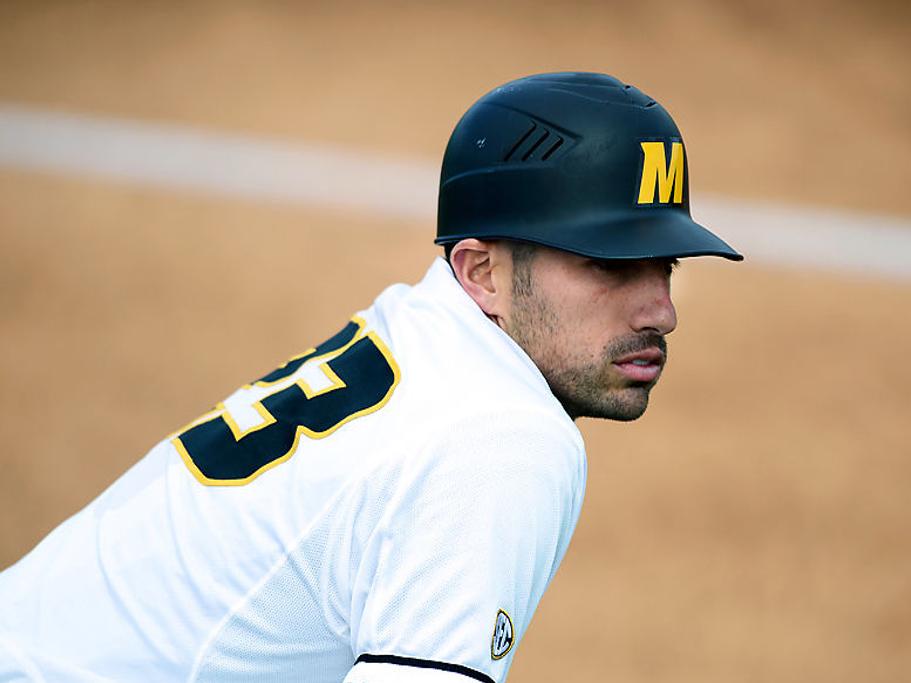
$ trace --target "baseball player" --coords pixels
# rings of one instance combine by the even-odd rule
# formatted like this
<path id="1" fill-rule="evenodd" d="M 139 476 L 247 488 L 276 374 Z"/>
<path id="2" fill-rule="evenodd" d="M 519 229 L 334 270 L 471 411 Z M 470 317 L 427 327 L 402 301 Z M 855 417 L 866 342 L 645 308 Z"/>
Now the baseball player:
<path id="1" fill-rule="evenodd" d="M 86 508 L 62 524 L 21 561 L 0 574 L 0 681 L 294 681 L 348 683 L 503 681 L 535 608 L 567 549 L 582 503 L 586 472 L 584 445 L 573 420 L 581 415 L 629 421 L 642 414 L 666 359 L 665 337 L 677 324 L 669 292 L 670 270 L 681 257 L 712 255 L 738 260 L 743 257 L 690 218 L 686 158 L 679 131 L 665 109 L 643 93 L 604 74 L 560 73 L 521 78 L 493 90 L 470 108 L 452 133 L 443 161 L 436 242 L 446 249 L 415 286 L 393 285 L 329 338 L 234 392 L 214 408 L 165 439 Z"/>

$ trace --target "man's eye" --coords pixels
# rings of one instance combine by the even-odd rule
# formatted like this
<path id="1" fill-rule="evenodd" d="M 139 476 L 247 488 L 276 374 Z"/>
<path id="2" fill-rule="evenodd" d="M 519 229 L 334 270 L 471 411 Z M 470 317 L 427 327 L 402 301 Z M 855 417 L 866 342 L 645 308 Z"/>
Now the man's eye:
<path id="1" fill-rule="evenodd" d="M 630 269 L 631 263 L 626 261 L 617 260 L 613 261 L 608 261 L 600 260 L 595 262 L 597 268 L 607 273 L 614 274 L 622 274 Z"/>

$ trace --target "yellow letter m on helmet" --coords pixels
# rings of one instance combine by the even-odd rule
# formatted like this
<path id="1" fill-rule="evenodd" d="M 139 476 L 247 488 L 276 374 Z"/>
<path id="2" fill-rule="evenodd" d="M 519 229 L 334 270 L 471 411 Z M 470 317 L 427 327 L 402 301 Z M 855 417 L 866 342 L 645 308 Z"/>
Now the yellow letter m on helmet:
<path id="1" fill-rule="evenodd" d="M 684 150 L 681 142 L 672 142 L 670 160 L 668 164 L 664 142 L 642 142 L 641 145 L 644 155 L 641 180 L 638 198 L 638 204 L 652 204 L 656 202 L 655 196 L 656 188 L 658 193 L 658 202 L 666 204 L 672 201 L 676 204 L 683 203 L 684 171 Z M 671 193 L 673 189 L 673 200 L 671 200 Z"/>

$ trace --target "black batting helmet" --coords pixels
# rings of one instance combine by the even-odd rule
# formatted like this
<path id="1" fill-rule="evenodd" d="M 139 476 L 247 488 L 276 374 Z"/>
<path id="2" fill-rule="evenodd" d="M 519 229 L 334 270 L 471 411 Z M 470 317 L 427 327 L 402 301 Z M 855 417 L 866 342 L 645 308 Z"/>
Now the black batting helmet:
<path id="1" fill-rule="evenodd" d="M 473 105 L 454 128 L 444 156 L 440 182 L 436 244 L 450 244 L 465 238 L 494 239 L 503 238 L 536 243 L 600 259 L 671 258 L 712 255 L 740 261 L 744 258 L 714 234 L 693 221 L 690 215 L 687 161 L 680 132 L 667 111 L 652 98 L 610 76 L 594 73 L 549 73 L 515 80 L 493 90 Z"/>

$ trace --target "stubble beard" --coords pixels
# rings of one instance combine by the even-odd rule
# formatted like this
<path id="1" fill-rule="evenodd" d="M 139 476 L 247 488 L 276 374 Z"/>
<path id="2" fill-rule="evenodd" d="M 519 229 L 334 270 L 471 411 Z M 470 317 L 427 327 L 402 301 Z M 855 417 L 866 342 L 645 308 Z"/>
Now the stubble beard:
<path id="1" fill-rule="evenodd" d="M 652 332 L 630 335 L 613 339 L 604 347 L 596 361 L 582 357 L 575 349 L 558 347 L 555 343 L 561 323 L 558 310 L 534 290 L 529 273 L 516 273 L 513 285 L 513 303 L 510 320 L 505 324 L 505 330 L 533 360 L 546 380 L 552 392 L 572 419 L 588 417 L 621 421 L 632 421 L 640 418 L 647 408 L 650 391 L 656 382 L 634 382 L 620 376 L 611 361 L 628 354 L 655 347 L 666 353 L 666 343 L 663 336 Z"/>

